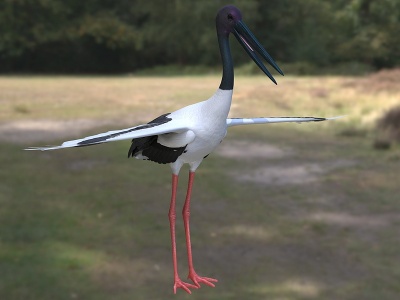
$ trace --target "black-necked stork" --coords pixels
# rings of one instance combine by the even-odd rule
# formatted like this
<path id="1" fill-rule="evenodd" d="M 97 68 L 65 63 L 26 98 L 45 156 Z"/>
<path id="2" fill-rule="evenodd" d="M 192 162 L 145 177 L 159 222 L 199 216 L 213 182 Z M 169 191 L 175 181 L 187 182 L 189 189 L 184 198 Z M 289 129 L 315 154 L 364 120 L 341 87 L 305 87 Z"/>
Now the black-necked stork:
<path id="1" fill-rule="evenodd" d="M 235 6 L 226 6 L 218 11 L 216 18 L 216 27 L 219 46 L 223 67 L 222 79 L 218 90 L 207 100 L 187 106 L 174 112 L 165 114 L 145 124 L 125 129 L 106 132 L 80 139 L 64 142 L 61 146 L 56 146 L 28 148 L 27 150 L 51 150 L 100 144 L 107 142 L 133 139 L 127 156 L 152 161 L 162 164 L 170 164 L 172 171 L 172 193 L 169 212 L 169 216 L 174 274 L 174 294 L 177 288 L 181 288 L 191 294 L 190 288 L 199 288 L 201 283 L 213 287 L 217 279 L 199 276 L 193 266 L 189 224 L 190 212 L 190 203 L 195 171 L 204 159 L 219 145 L 226 135 L 228 127 L 239 125 L 284 122 L 304 122 L 329 120 L 327 118 L 301 117 L 259 118 L 227 118 L 230 110 L 234 83 L 234 72 L 228 36 L 232 33 L 248 54 L 263 72 L 276 84 L 275 80 L 262 62 L 259 56 L 263 58 L 276 70 L 283 76 L 282 71 L 248 28 L 242 20 L 241 12 Z M 190 284 L 181 280 L 178 274 L 175 235 L 175 229 L 176 211 L 175 206 L 179 171 L 186 162 L 190 166 L 188 187 L 184 206 L 182 211 L 186 236 L 189 272 L 188 278 L 192 280 L 194 284 Z"/>

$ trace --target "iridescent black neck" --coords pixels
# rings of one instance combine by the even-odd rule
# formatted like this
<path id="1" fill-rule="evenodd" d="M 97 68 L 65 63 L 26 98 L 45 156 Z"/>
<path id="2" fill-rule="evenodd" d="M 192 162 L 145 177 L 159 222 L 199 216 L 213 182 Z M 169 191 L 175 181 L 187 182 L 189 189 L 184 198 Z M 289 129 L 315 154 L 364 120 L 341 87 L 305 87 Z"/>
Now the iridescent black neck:
<path id="1" fill-rule="evenodd" d="M 234 75 L 233 62 L 230 50 L 229 39 L 229 35 L 227 34 L 222 35 L 218 34 L 218 40 L 221 57 L 223 67 L 223 71 L 221 83 L 219 87 L 220 89 L 225 90 L 232 90 L 234 85 Z"/>

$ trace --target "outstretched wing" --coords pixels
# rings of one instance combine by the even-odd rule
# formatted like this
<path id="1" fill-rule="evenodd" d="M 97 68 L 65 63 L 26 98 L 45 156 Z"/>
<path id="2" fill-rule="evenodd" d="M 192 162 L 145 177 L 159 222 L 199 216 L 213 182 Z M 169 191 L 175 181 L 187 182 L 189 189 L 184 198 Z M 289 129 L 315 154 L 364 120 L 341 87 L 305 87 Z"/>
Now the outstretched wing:
<path id="1" fill-rule="evenodd" d="M 275 123 L 294 122 L 298 123 L 307 122 L 317 122 L 337 119 L 342 117 L 343 116 L 340 116 L 336 117 L 327 118 L 313 117 L 270 117 L 248 118 L 228 118 L 227 121 L 227 127 L 242 125 L 260 124 L 271 123 Z"/>
<path id="2" fill-rule="evenodd" d="M 24 150 L 39 150 L 43 151 L 74 147 L 78 147 L 94 145 L 108 142 L 132 139 L 169 133 L 180 133 L 188 130 L 187 126 L 180 121 L 175 121 L 172 119 L 167 117 L 169 114 L 160 117 L 148 123 L 125 129 L 110 131 L 103 133 L 65 142 L 58 146 L 34 147 L 30 147 Z"/>

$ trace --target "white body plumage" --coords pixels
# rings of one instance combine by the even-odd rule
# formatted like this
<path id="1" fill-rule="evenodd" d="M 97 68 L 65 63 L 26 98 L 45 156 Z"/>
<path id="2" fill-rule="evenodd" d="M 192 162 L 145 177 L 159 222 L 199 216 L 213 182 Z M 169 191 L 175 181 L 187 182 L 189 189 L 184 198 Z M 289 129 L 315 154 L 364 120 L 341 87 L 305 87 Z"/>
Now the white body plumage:
<path id="1" fill-rule="evenodd" d="M 178 157 L 177 161 L 172 164 L 172 168 L 175 174 L 178 174 L 179 170 L 184 163 L 189 163 L 191 167 L 191 171 L 195 171 L 205 156 L 211 153 L 220 143 L 227 133 L 227 124 L 226 120 L 230 109 L 233 90 L 224 90 L 218 89 L 213 96 L 206 100 L 180 109 L 168 115 L 169 118 L 172 118 L 172 122 L 184 122 L 188 130 L 180 133 L 171 133 L 159 135 L 157 141 L 164 146 L 175 148 L 187 146 L 183 154 Z"/>

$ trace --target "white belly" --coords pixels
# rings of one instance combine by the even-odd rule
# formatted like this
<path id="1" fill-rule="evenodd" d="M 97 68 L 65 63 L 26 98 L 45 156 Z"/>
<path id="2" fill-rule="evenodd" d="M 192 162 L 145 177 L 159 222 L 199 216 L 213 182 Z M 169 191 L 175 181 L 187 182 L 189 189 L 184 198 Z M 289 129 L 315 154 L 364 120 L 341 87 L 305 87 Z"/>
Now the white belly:
<path id="1" fill-rule="evenodd" d="M 200 161 L 206 156 L 210 154 L 221 142 L 226 135 L 226 127 L 224 128 L 218 128 L 221 130 L 210 132 L 204 132 L 197 134 L 193 142 L 186 147 L 185 151 L 179 158 L 182 162 L 186 163 L 190 163 Z"/>
<path id="2" fill-rule="evenodd" d="M 200 164 L 204 157 L 210 154 L 221 142 L 226 135 L 227 131 L 226 119 L 229 112 L 232 96 L 232 90 L 218 90 L 209 100 L 198 103 L 189 106 L 174 112 L 168 116 L 175 120 L 185 122 L 190 129 L 187 133 L 176 133 L 169 136 L 159 137 L 158 141 L 165 146 L 174 147 L 181 147 L 186 146 L 184 153 L 182 153 L 174 164 L 173 169 L 176 175 L 183 163 L 189 163 L 192 171 Z"/>

